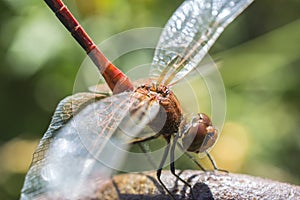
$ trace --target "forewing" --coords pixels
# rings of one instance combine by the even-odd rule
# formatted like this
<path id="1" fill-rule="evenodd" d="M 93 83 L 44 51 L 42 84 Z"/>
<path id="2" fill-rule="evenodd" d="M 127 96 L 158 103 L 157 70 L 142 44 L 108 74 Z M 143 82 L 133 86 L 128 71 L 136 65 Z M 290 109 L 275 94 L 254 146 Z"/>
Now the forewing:
<path id="1" fill-rule="evenodd" d="M 129 142 L 134 138 L 138 137 L 140 132 L 144 130 L 147 125 L 155 118 L 159 110 L 159 104 L 155 101 L 144 99 L 144 101 L 140 101 L 132 92 L 126 94 L 114 95 L 110 98 L 105 99 L 101 101 L 102 105 L 96 104 L 89 105 L 85 110 L 81 111 L 80 115 L 83 115 L 85 120 L 77 119 L 74 120 L 75 126 L 82 142 L 90 154 L 99 162 L 113 170 L 125 171 L 122 167 L 123 160 L 128 152 Z M 97 127 L 94 126 L 95 122 L 97 122 Z M 95 113 L 92 115 L 89 113 Z"/>
<path id="2" fill-rule="evenodd" d="M 98 100 L 106 96 L 96 94 L 86 93 L 79 93 L 72 96 L 66 98 L 61 101 L 58 105 L 55 111 L 51 122 L 46 132 L 43 137 L 40 141 L 36 150 L 35 150 L 30 168 L 25 178 L 25 179 L 21 194 L 21 199 L 34 199 L 45 192 L 46 192 L 45 183 L 46 185 L 46 180 L 43 179 L 43 168 L 47 163 L 47 154 L 52 143 L 55 139 L 58 131 L 73 117 L 75 113 L 79 112 L 84 106 L 90 103 Z"/>
<path id="3" fill-rule="evenodd" d="M 119 170 L 128 149 L 128 142 L 133 138 L 137 137 L 147 124 L 154 119 L 159 110 L 159 104 L 155 101 L 148 100 L 141 102 L 134 96 L 132 92 L 126 92 L 106 98 L 102 95 L 89 93 L 77 94 L 65 99 L 59 104 L 49 128 L 43 137 L 36 151 L 30 168 L 26 176 L 24 185 L 22 190 L 21 199 L 38 199 L 42 198 L 51 199 L 67 198 L 71 199 L 84 198 L 84 196 L 91 197 L 97 188 L 111 176 L 114 170 Z M 139 109 L 131 110 L 132 106 L 136 106 Z"/>
<path id="4" fill-rule="evenodd" d="M 168 85 L 178 81 L 189 73 L 193 69 L 196 67 L 211 47 L 227 25 L 235 19 L 253 0 L 186 0 L 176 11 L 168 21 L 162 33 L 155 52 L 150 73 L 150 77 L 159 84 Z"/>
<path id="5" fill-rule="evenodd" d="M 94 192 L 95 187 L 100 184 L 112 174 L 112 169 L 106 166 L 98 160 L 97 154 L 105 148 L 107 142 L 116 131 L 123 118 L 128 112 L 129 107 L 134 101 L 130 98 L 132 93 L 123 93 L 107 98 L 99 100 L 101 96 L 90 93 L 86 93 L 90 95 L 80 95 L 80 101 L 77 100 L 78 94 L 65 99 L 59 104 L 52 121 L 48 129 L 34 154 L 32 164 L 26 176 L 24 185 L 22 190 L 21 199 L 33 199 L 46 198 L 51 199 L 67 197 L 71 199 Z M 111 150 L 110 157 L 115 159 L 115 165 L 120 164 L 122 155 L 117 155 Z M 121 141 L 116 140 L 115 145 L 120 144 Z M 86 101 L 82 101 L 85 97 Z"/>

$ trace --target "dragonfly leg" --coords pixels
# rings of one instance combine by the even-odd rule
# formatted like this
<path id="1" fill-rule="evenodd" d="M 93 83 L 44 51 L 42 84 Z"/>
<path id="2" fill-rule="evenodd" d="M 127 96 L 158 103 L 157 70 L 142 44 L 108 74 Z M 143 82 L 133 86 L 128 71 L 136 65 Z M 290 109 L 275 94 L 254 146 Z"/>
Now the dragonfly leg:
<path id="1" fill-rule="evenodd" d="M 147 137 L 136 138 L 130 141 L 128 144 L 135 144 L 144 142 L 155 139 L 161 135 L 162 134 L 158 133 Z"/>
<path id="2" fill-rule="evenodd" d="M 141 150 L 145 155 L 146 156 L 148 161 L 151 165 L 153 168 L 153 169 L 157 169 L 157 167 L 152 156 L 148 154 L 146 149 L 145 148 L 144 143 L 138 143 L 138 145 Z"/>
<path id="3" fill-rule="evenodd" d="M 156 134 L 146 137 L 138 138 L 134 139 L 127 143 L 130 145 L 137 144 L 138 144 L 138 145 L 141 150 L 145 155 L 147 158 L 148 162 L 152 165 L 153 169 L 158 169 L 155 163 L 153 158 L 149 155 L 148 155 L 146 150 L 143 144 L 143 142 L 149 141 L 150 140 L 155 139 L 161 135 L 161 134 L 156 133 L 158 134 Z"/>
<path id="4" fill-rule="evenodd" d="M 206 151 L 205 152 L 213 166 L 214 170 L 218 171 L 222 171 L 228 173 L 229 173 L 227 170 L 221 169 L 218 168 L 212 156 Z"/>
<path id="5" fill-rule="evenodd" d="M 175 163 L 174 158 L 175 158 L 174 154 L 176 145 L 177 143 L 178 138 L 177 135 L 174 139 L 174 140 L 171 147 L 170 154 L 170 168 L 171 172 L 175 177 L 186 185 L 190 188 L 190 192 L 192 196 L 192 199 L 195 199 L 193 195 L 192 188 L 192 187 L 187 181 L 183 180 L 180 176 L 176 174 L 175 169 Z"/>
<path id="6" fill-rule="evenodd" d="M 194 158 L 196 157 L 194 157 L 187 152 L 185 150 L 180 143 L 177 143 L 177 144 L 182 152 L 184 152 L 186 156 L 188 156 L 199 168 L 203 171 L 207 171 L 199 162 L 199 161 Z"/>
<path id="7" fill-rule="evenodd" d="M 158 169 L 157 172 L 157 178 L 160 183 L 170 196 L 171 198 L 175 200 L 175 197 L 173 195 L 168 189 L 162 181 L 161 178 L 161 174 L 163 166 L 165 163 L 167 156 L 169 152 L 170 146 L 170 137 L 165 139 L 167 140 L 167 146 L 165 148 L 163 156 Z"/>

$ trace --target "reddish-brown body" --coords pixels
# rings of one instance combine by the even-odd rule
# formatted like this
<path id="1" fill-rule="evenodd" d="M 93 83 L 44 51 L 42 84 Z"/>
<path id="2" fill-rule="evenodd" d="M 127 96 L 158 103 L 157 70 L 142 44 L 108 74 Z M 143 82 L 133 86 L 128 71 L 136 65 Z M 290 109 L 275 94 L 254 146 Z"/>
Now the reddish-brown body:
<path id="1" fill-rule="evenodd" d="M 61 0 L 44 0 L 56 15 L 58 18 L 67 29 L 81 46 L 85 50 L 88 55 L 98 68 L 108 85 L 115 95 L 116 94 L 128 90 L 133 90 L 134 88 L 128 77 L 124 74 L 109 61 L 97 47 L 88 35 L 73 16 Z"/>
<path id="2" fill-rule="evenodd" d="M 172 135 L 178 133 L 180 125 L 185 126 L 185 122 L 182 123 L 183 118 L 182 114 L 182 110 L 178 100 L 171 90 L 166 86 L 156 86 L 148 84 L 144 84 L 136 89 L 133 95 L 137 100 L 130 110 L 133 115 L 136 110 L 141 110 L 145 103 L 150 104 L 157 102 L 160 106 L 159 111 L 155 118 L 148 124 L 157 135 L 163 135 L 168 141 Z M 190 125 L 190 127 L 183 132 L 179 133 L 180 137 L 182 137 L 182 142 L 183 146 L 187 151 L 199 153 L 200 152 L 204 152 L 212 146 L 216 142 L 218 135 L 218 131 L 213 127 L 210 119 L 205 113 L 200 113 L 194 117 Z"/>
<path id="3" fill-rule="evenodd" d="M 152 101 L 156 101 L 161 106 L 159 112 L 153 121 L 149 124 L 153 131 L 157 133 L 162 134 L 164 137 L 168 137 L 174 133 L 178 132 L 178 128 L 182 119 L 182 110 L 176 97 L 173 93 L 169 88 L 165 86 L 161 86 L 155 87 L 151 85 L 146 84 L 139 87 L 136 89 L 134 96 L 139 99 L 139 102 Z"/>

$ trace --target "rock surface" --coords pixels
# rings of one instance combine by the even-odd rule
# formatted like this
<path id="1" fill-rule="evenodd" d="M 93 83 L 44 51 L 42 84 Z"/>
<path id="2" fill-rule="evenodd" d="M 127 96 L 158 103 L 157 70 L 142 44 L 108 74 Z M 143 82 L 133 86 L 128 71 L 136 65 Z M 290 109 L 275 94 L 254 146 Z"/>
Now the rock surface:
<path id="1" fill-rule="evenodd" d="M 247 175 L 229 173 L 219 172 L 204 172 L 200 171 L 186 170 L 187 171 L 178 172 L 182 178 L 191 184 L 194 199 L 204 199 L 202 200 L 216 199 L 228 200 L 236 199 L 240 200 L 245 199 L 249 200 L 264 199 L 272 200 L 291 199 L 293 200 L 298 199 L 300 200 L 300 187 L 293 185 Z M 155 200 L 172 199 L 163 189 L 156 178 L 156 172 L 147 172 L 143 173 L 136 173 L 116 175 L 112 180 L 108 182 L 97 191 L 95 196 L 90 199 L 105 199 L 109 200 L 114 199 L 131 200 L 145 199 L 143 200 L 153 199 Z M 191 195 L 189 187 L 185 185 L 175 177 L 168 171 L 164 171 L 162 175 L 162 180 L 172 193 L 176 199 L 193 199 Z"/>

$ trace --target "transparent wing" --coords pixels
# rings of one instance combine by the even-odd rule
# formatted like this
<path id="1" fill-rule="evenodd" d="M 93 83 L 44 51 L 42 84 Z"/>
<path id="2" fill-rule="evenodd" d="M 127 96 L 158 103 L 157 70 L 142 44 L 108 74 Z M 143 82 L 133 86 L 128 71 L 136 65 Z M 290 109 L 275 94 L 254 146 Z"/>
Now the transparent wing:
<path id="1" fill-rule="evenodd" d="M 86 196 L 91 197 L 96 187 L 99 188 L 103 182 L 109 178 L 113 172 L 123 161 L 124 154 L 128 148 L 125 141 L 127 137 L 122 137 L 120 128 L 124 123 L 130 126 L 130 133 L 134 138 L 156 114 L 155 104 L 145 104 L 144 111 L 152 110 L 152 112 L 146 117 L 133 112 L 132 117 L 128 117 L 130 108 L 132 104 L 137 104 L 137 99 L 132 98 L 132 93 L 123 93 L 106 98 L 101 99 L 102 96 L 90 93 L 86 93 L 82 95 L 77 94 L 65 99 L 59 104 L 49 128 L 42 139 L 36 151 L 30 168 L 26 176 L 24 185 L 22 189 L 21 199 L 55 199 L 68 197 L 68 199 L 77 199 Z M 129 125 L 128 121 L 134 119 L 136 123 Z M 123 149 L 119 152 L 115 149 Z"/>
<path id="2" fill-rule="evenodd" d="M 166 25 L 159 40 L 154 56 L 150 73 L 152 80 L 158 84 L 171 85 L 187 75 L 192 69 L 196 67 L 211 47 L 227 25 L 235 19 L 253 0 L 186 0 L 176 11 L 169 20 Z"/>
<path id="3" fill-rule="evenodd" d="M 57 131 L 63 127 L 74 115 L 73 111 L 77 112 L 86 104 L 98 99 L 104 98 L 104 96 L 96 95 L 91 95 L 87 93 L 79 93 L 69 97 L 63 99 L 58 105 L 54 114 L 51 122 L 47 130 L 34 153 L 31 165 L 25 179 L 21 194 L 21 199 L 35 199 L 46 192 L 45 186 L 47 181 L 43 179 L 43 168 L 47 163 L 47 154 L 52 143 L 56 139 Z"/>

